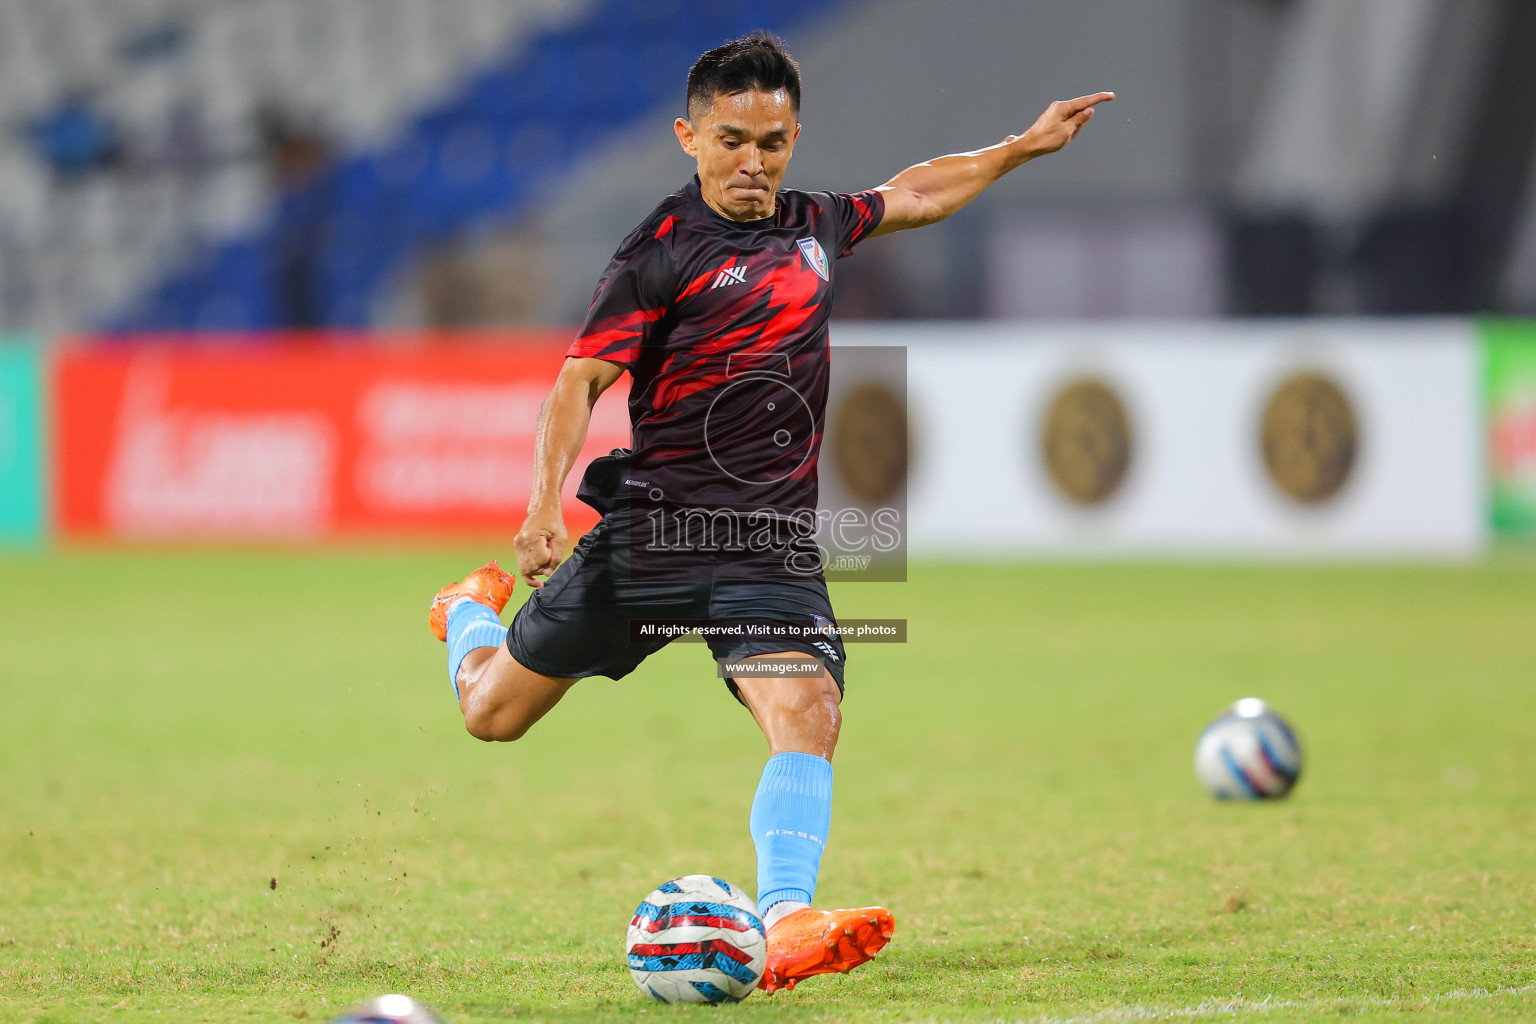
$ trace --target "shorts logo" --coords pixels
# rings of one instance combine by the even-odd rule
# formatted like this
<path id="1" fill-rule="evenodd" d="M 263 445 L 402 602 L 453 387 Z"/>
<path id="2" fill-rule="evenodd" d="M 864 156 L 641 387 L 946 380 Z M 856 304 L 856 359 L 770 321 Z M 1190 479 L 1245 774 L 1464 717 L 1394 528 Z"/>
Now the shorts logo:
<path id="1" fill-rule="evenodd" d="M 825 281 L 830 282 L 828 261 L 824 251 L 815 237 L 809 237 L 797 241 L 798 246 L 806 261 L 814 272 Z"/>

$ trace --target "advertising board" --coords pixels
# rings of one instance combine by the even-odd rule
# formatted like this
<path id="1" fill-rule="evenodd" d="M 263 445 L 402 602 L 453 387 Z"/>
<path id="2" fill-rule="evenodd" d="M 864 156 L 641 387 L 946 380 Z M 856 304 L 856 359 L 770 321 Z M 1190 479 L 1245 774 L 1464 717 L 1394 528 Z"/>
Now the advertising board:
<path id="1" fill-rule="evenodd" d="M 1290 323 L 1092 324 L 842 324 L 833 330 L 834 345 L 907 345 L 912 451 L 908 497 L 910 550 L 915 558 L 961 552 L 974 556 L 1467 558 L 1480 552 L 1488 538 L 1477 337 L 1472 324 L 1461 321 L 1294 322 Z"/>
<path id="2" fill-rule="evenodd" d="M 506 534 L 520 524 L 529 499 L 534 433 L 539 409 L 563 362 L 564 334 L 407 346 L 281 340 L 237 347 L 85 344 L 61 349 L 53 365 L 55 516 L 62 537 L 153 541 L 305 541 L 347 537 Z M 625 381 L 619 382 L 597 404 L 581 462 L 629 442 Z M 573 531 L 588 528 L 597 515 L 575 499 L 579 465 L 565 488 L 565 509 Z"/>
<path id="3" fill-rule="evenodd" d="M 1488 540 L 1490 479 L 1499 528 L 1528 529 L 1536 517 L 1536 328 L 1489 324 L 1485 347 L 1469 321 L 1429 321 L 1159 324 L 839 324 L 834 330 L 834 375 L 848 378 L 830 405 L 821 470 L 824 504 L 900 510 L 900 541 L 916 557 L 958 553 L 1055 557 L 1472 557 Z M 168 542 L 509 535 L 527 508 L 536 414 L 562 362 L 566 335 L 553 333 L 406 345 L 378 338 L 337 345 L 291 339 L 240 345 L 66 345 L 51 359 L 51 491 L 55 531 L 62 537 Z M 573 530 L 584 530 L 597 516 L 573 495 L 587 460 L 628 443 L 627 375 L 599 401 L 582 457 L 566 482 L 565 505 Z M 37 409 L 35 359 L 4 364 L 9 407 Z M 12 459 L 27 483 L 6 488 L 8 508 L 36 508 L 43 474 Z M 899 375 L 851 359 L 849 347 L 905 351 Z M 23 536 L 37 532 L 37 513 L 6 511 Z M 31 442 L 7 450 L 37 451 L 34 411 Z"/>
<path id="4" fill-rule="evenodd" d="M 0 545 L 27 545 L 38 541 L 44 533 L 42 364 L 39 347 L 28 339 L 0 338 Z"/>
<path id="5" fill-rule="evenodd" d="M 1494 528 L 1501 533 L 1526 534 L 1536 533 L 1536 322 L 1491 322 L 1483 324 L 1485 401 L 1488 435 L 1488 459 L 1491 517 Z"/>

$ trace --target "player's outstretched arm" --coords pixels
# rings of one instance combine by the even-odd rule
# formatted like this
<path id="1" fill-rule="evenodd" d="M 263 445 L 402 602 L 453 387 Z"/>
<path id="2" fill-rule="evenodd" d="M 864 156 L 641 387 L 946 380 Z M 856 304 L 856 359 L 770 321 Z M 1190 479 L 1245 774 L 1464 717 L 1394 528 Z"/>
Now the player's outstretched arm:
<path id="1" fill-rule="evenodd" d="M 561 507 L 561 493 L 566 479 L 585 442 L 593 406 L 600 395 L 622 375 L 624 367 L 600 358 L 567 358 L 550 393 L 541 409 L 535 442 L 533 478 L 528 515 L 514 540 L 519 576 L 536 590 L 544 585 L 536 576 L 548 576 L 562 562 L 568 540 Z"/>
<path id="2" fill-rule="evenodd" d="M 955 213 L 1006 173 L 1028 161 L 1058 151 L 1072 140 L 1092 116 L 1097 105 L 1114 99 L 1114 93 L 1103 92 L 1052 103 L 1029 129 L 982 150 L 939 157 L 904 170 L 878 189 L 884 195 L 885 213 L 873 236 L 935 223 Z"/>

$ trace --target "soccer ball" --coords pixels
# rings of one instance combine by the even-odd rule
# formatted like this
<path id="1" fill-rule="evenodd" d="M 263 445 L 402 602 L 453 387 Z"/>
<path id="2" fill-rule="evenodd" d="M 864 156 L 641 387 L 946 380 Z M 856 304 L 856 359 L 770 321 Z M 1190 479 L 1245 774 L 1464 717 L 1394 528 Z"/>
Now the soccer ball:
<path id="1" fill-rule="evenodd" d="M 661 884 L 641 902 L 627 930 L 626 955 L 633 979 L 642 991 L 664 1003 L 680 1002 L 701 1003 L 736 1002 L 752 994 L 765 970 L 767 958 L 767 934 L 754 901 L 739 888 L 717 877 L 699 874 L 680 877 Z"/>
<path id="2" fill-rule="evenodd" d="M 391 994 L 378 997 L 350 1009 L 331 1024 L 443 1024 L 436 1015 L 407 996 L 396 994 Z"/>
<path id="3" fill-rule="evenodd" d="M 1288 723 L 1259 699 L 1250 697 L 1237 701 L 1203 731 L 1195 749 L 1195 769 L 1200 781 L 1213 796 L 1222 799 L 1271 799 L 1285 796 L 1296 783 L 1302 768 L 1301 747 Z"/>

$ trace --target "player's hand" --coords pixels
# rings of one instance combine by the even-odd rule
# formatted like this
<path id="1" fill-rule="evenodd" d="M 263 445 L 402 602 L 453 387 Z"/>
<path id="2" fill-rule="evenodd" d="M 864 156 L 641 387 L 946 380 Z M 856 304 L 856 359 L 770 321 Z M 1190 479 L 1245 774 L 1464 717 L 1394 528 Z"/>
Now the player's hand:
<path id="1" fill-rule="evenodd" d="M 1096 105 L 1114 100 L 1115 96 L 1113 92 L 1101 92 L 1068 100 L 1052 102 L 1032 126 L 1016 139 L 1022 142 L 1030 158 L 1056 153 L 1072 140 L 1093 115 Z"/>
<path id="2" fill-rule="evenodd" d="M 551 575 L 563 560 L 568 540 L 568 534 L 560 509 L 530 512 L 514 539 L 514 543 L 519 577 L 534 589 L 542 589 L 544 582 L 534 577 Z"/>

